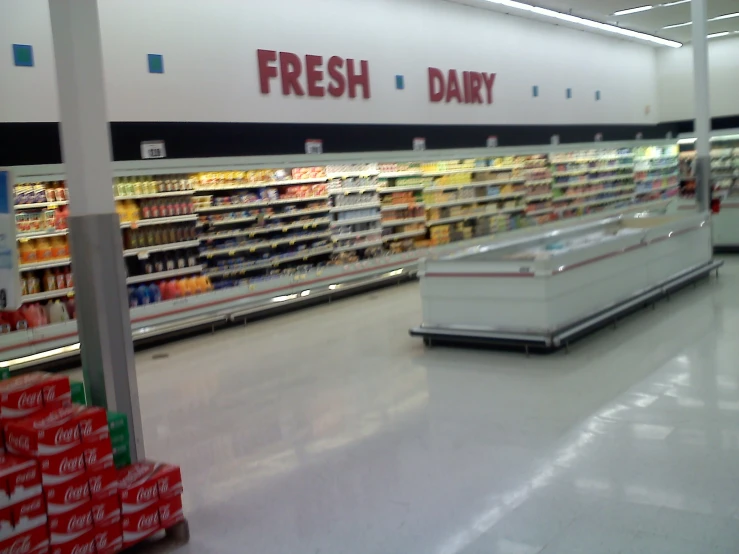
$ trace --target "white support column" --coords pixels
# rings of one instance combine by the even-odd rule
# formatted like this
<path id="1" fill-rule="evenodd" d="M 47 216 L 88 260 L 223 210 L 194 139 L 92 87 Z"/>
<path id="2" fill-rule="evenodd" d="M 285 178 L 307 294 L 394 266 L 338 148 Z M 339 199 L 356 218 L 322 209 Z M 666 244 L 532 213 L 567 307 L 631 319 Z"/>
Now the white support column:
<path id="1" fill-rule="evenodd" d="M 83 370 L 90 397 L 94 404 L 127 414 L 131 439 L 130 447 L 133 461 L 144 457 L 143 440 L 125 276 L 120 225 L 115 209 L 112 187 L 111 148 L 105 97 L 101 41 L 97 0 L 49 0 L 59 94 L 62 148 L 70 197 L 70 237 Z"/>
<path id="2" fill-rule="evenodd" d="M 695 113 L 696 153 L 695 169 L 696 183 L 696 198 L 701 211 L 709 211 L 712 195 L 710 144 L 711 121 L 710 114 L 708 43 L 707 34 L 707 13 L 706 0 L 692 0 L 691 4 L 692 20 L 692 42 L 694 61 Z"/>

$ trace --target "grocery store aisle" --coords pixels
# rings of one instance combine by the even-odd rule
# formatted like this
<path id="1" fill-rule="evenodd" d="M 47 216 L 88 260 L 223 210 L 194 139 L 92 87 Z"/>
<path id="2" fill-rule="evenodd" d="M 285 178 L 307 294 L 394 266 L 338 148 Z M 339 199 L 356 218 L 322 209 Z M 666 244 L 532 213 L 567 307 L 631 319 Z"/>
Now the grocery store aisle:
<path id="1" fill-rule="evenodd" d="M 397 287 L 140 353 L 137 358 L 147 454 L 182 464 L 193 542 L 180 551 L 194 554 L 244 552 L 267 554 L 530 554 L 631 552 L 729 552 L 739 547 L 739 482 L 736 478 L 739 441 L 739 260 L 729 259 L 718 281 L 706 282 L 577 345 L 571 353 L 527 358 L 517 353 L 442 348 L 427 350 L 406 331 L 421 320 L 417 284 Z"/>

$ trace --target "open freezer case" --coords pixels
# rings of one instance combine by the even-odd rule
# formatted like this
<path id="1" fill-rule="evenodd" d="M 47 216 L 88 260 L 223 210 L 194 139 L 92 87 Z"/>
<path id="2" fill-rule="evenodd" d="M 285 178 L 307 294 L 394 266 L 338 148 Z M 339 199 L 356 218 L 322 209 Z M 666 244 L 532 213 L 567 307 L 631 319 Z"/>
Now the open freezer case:
<path id="1" fill-rule="evenodd" d="M 446 341 L 477 341 L 545 347 L 557 347 L 637 306 L 646 304 L 691 280 L 702 277 L 722 265 L 712 260 L 711 230 L 707 214 L 688 213 L 671 215 L 644 212 L 635 215 L 610 218 L 517 240 L 470 248 L 456 254 L 425 260 L 420 271 L 423 323 L 410 331 L 412 335 L 425 337 L 427 344 L 435 339 Z"/>

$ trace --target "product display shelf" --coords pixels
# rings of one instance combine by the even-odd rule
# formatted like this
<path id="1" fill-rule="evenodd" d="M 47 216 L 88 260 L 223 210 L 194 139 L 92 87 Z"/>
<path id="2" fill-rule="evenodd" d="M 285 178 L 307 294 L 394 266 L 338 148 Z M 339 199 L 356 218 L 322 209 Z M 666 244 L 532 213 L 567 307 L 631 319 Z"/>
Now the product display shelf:
<path id="1" fill-rule="evenodd" d="M 202 326 L 210 327 L 245 318 L 254 313 L 268 311 L 288 304 L 300 304 L 339 294 L 349 294 L 361 291 L 368 286 L 394 282 L 415 275 L 420 257 L 436 257 L 478 244 L 479 237 L 463 242 L 432 247 L 424 246 L 414 251 L 389 253 L 382 257 L 341 265 L 308 268 L 306 272 L 275 275 L 270 278 L 218 289 L 198 294 L 131 308 L 131 317 L 134 342 Z M 76 320 L 16 330 L 0 337 L 0 367 L 8 367 L 14 370 L 76 356 L 79 352 L 79 340 L 76 334 Z M 541 232 L 539 227 L 518 229 L 501 235 L 515 237 Z M 564 229 L 576 222 L 571 220 L 547 223 L 544 229 Z M 663 206 L 666 202 L 656 202 L 653 207 Z M 584 216 L 585 221 L 594 216 Z M 649 208 L 647 204 L 641 210 Z"/>
<path id="2" fill-rule="evenodd" d="M 132 310 L 176 300 L 205 297 L 214 289 L 238 289 L 320 270 L 444 248 L 550 221 L 560 215 L 543 218 L 524 214 L 532 210 L 528 200 L 530 175 L 524 174 L 529 159 L 567 150 L 562 147 L 538 147 L 465 150 L 261 158 L 117 162 L 113 166 L 117 186 L 123 180 L 130 189 L 114 194 L 124 236 Z M 26 227 L 19 236 L 19 246 L 29 242 L 37 251 L 68 249 L 64 199 L 55 194 L 65 194 L 63 166 L 29 166 L 14 169 L 16 183 L 28 187 L 40 196 L 23 198 L 25 204 L 42 204 L 41 190 L 55 210 L 19 210 L 20 214 L 48 213 L 49 220 L 20 221 Z M 29 307 L 61 299 L 72 283 L 71 265 L 19 272 L 37 287 L 25 293 L 44 296 L 27 296 Z M 422 199 L 427 192 L 449 194 L 432 188 L 451 186 L 451 193 L 480 195 L 485 201 L 433 209 L 439 212 L 432 215 Z M 358 217 L 355 209 L 344 210 L 336 199 L 347 199 L 373 193 L 369 216 Z M 329 193 L 329 186 L 354 179 L 371 179 L 376 182 L 365 192 Z M 363 158 L 373 159 L 377 170 L 350 170 Z M 339 159 L 348 169 L 335 171 L 331 168 Z M 407 204 L 408 208 L 381 209 L 394 203 Z M 169 321 L 166 328 L 189 325 L 183 322 Z M 55 289 L 47 290 L 37 284 L 50 283 L 56 281 Z M 35 331 L 51 325 L 34 323 Z M 131 245 L 130 232 L 140 232 Z M 69 302 L 69 316 L 74 317 L 74 306 Z M 378 231 L 364 234 L 370 224 Z M 387 164 L 382 158 L 400 160 Z M 411 193 L 401 203 L 402 193 Z M 233 207 L 248 203 L 248 208 Z"/>
<path id="3" fill-rule="evenodd" d="M 645 195 L 651 198 L 671 197 L 677 194 L 680 183 L 679 172 L 679 150 L 676 146 L 644 148 L 636 149 L 635 168 L 634 180 L 636 185 L 635 194 L 642 199 Z"/>
<path id="4" fill-rule="evenodd" d="M 479 342 L 515 344 L 527 347 L 554 348 L 564 345 L 597 327 L 616 320 L 622 314 L 651 302 L 677 288 L 717 270 L 722 263 L 712 260 L 710 221 L 707 214 L 685 214 L 669 216 L 641 211 L 636 217 L 613 217 L 553 232 L 544 232 L 522 239 L 475 247 L 450 255 L 426 260 L 420 269 L 423 324 L 410 331 L 412 335 L 424 337 L 425 342 Z"/>
<path id="5" fill-rule="evenodd" d="M 526 216 L 534 225 L 543 224 L 550 220 L 553 216 L 554 209 L 552 201 L 553 197 L 553 178 L 551 166 L 547 156 L 543 155 L 539 156 L 532 156 L 527 160 L 525 169 L 522 174 L 525 176 L 526 192 Z"/>
<path id="6" fill-rule="evenodd" d="M 346 263 L 377 256 L 380 252 L 382 231 L 381 220 L 383 216 L 381 210 L 381 199 L 378 189 L 382 188 L 382 182 L 378 178 L 380 171 L 377 164 L 366 164 L 362 166 L 352 164 L 345 166 L 327 166 L 327 173 L 335 177 L 329 184 L 329 191 L 332 197 L 332 207 L 331 212 L 333 220 L 330 225 L 333 246 L 332 263 Z"/>

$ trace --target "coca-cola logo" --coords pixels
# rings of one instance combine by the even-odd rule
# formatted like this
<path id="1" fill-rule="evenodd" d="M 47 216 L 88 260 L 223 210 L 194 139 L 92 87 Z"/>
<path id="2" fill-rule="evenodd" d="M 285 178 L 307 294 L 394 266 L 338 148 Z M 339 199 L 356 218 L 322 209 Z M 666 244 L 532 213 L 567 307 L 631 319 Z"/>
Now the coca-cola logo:
<path id="1" fill-rule="evenodd" d="M 65 458 L 60 462 L 59 469 L 59 474 L 67 474 L 76 472 L 84 469 L 84 455 L 80 455 L 75 458 Z"/>
<path id="2" fill-rule="evenodd" d="M 107 532 L 103 532 L 105 533 L 101 533 L 96 536 L 96 546 L 98 550 L 102 550 L 106 549 L 108 545 L 108 541 Z"/>
<path id="3" fill-rule="evenodd" d="M 89 483 L 90 491 L 93 493 L 99 492 L 102 488 L 102 476 L 94 476 L 89 479 Z"/>
<path id="4" fill-rule="evenodd" d="M 144 464 L 138 464 L 140 465 L 133 466 L 125 476 L 124 478 L 120 480 L 122 485 L 129 485 L 136 482 L 142 477 L 150 473 L 154 469 L 154 465 Z"/>
<path id="5" fill-rule="evenodd" d="M 0 554 L 25 554 L 31 551 L 31 537 L 27 535 L 26 536 L 20 537 L 13 543 L 6 548 L 1 551 L 0 550 Z"/>
<path id="6" fill-rule="evenodd" d="M 47 385 L 45 389 L 45 396 L 47 401 L 55 400 L 56 396 L 56 386 L 54 385 Z"/>
<path id="7" fill-rule="evenodd" d="M 89 489 L 87 483 L 84 483 L 78 487 L 69 487 L 65 492 L 64 503 L 69 504 L 77 502 L 87 497 Z"/>
<path id="8" fill-rule="evenodd" d="M 169 483 L 168 478 L 160 478 L 158 482 L 158 486 L 160 491 L 164 494 L 165 493 L 169 490 Z"/>
<path id="9" fill-rule="evenodd" d="M 137 528 L 139 531 L 148 529 L 154 527 L 158 524 L 158 516 L 157 512 L 153 512 L 153 513 L 149 515 L 145 515 L 141 516 L 138 522 Z"/>
<path id="10" fill-rule="evenodd" d="M 94 521 L 100 521 L 105 519 L 105 507 L 104 503 L 99 505 L 92 506 L 92 513 Z"/>
<path id="11" fill-rule="evenodd" d="M 42 507 L 42 503 L 40 498 L 38 498 L 31 503 L 28 503 L 22 506 L 20 511 L 22 515 L 26 515 L 30 513 L 40 510 Z"/>
<path id="12" fill-rule="evenodd" d="M 86 451 L 87 457 L 87 464 L 90 465 L 94 465 L 97 461 L 97 449 L 93 448 Z"/>
<path id="13" fill-rule="evenodd" d="M 30 450 L 30 438 L 26 435 L 20 435 L 13 433 L 8 433 L 6 439 L 9 445 L 19 450 L 23 450 L 27 451 Z"/>
<path id="14" fill-rule="evenodd" d="M 92 520 L 91 513 L 87 512 L 78 516 L 74 516 L 70 517 L 67 527 L 67 531 L 71 533 L 72 532 L 81 531 L 87 528 L 92 526 Z"/>
<path id="15" fill-rule="evenodd" d="M 42 403 L 42 391 L 32 393 L 26 392 L 21 393 L 18 400 L 18 408 L 23 409 L 29 409 L 39 407 Z"/>
<path id="16" fill-rule="evenodd" d="M 61 428 L 57 430 L 55 437 L 55 445 L 67 444 L 76 441 L 78 438 L 78 429 L 75 427 L 71 428 Z"/>
<path id="17" fill-rule="evenodd" d="M 30 481 L 38 481 L 38 474 L 36 468 L 33 468 L 23 473 L 20 473 L 15 476 L 15 480 L 17 485 L 21 485 L 25 484 Z"/>
<path id="18" fill-rule="evenodd" d="M 139 504 L 147 502 L 156 498 L 157 489 L 156 484 L 152 486 L 147 488 L 143 487 L 138 491 L 136 499 L 136 503 Z"/>
<path id="19" fill-rule="evenodd" d="M 160 513 L 161 519 L 166 520 L 170 519 L 170 507 L 169 505 L 165 505 L 160 507 Z"/>
<path id="20" fill-rule="evenodd" d="M 92 426 L 92 420 L 90 419 L 86 419 L 79 422 L 80 427 L 82 435 L 86 436 L 92 434 L 93 429 Z"/>
<path id="21" fill-rule="evenodd" d="M 86 544 L 79 544 L 74 546 L 70 553 L 71 554 L 95 554 L 95 545 L 94 540 Z"/>

